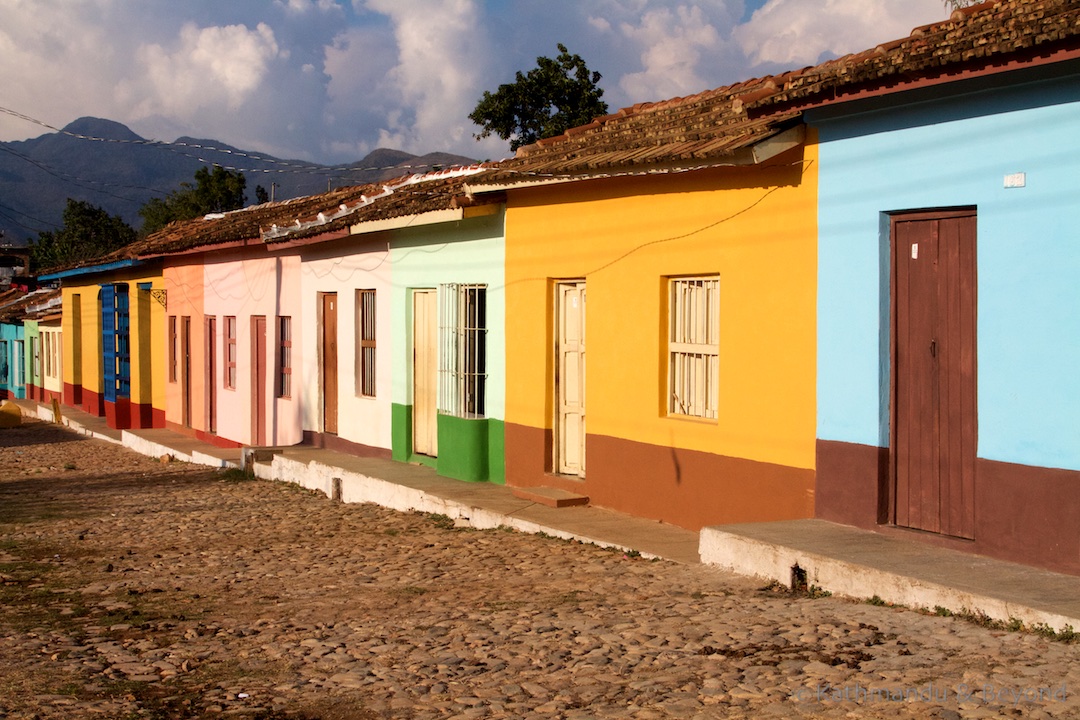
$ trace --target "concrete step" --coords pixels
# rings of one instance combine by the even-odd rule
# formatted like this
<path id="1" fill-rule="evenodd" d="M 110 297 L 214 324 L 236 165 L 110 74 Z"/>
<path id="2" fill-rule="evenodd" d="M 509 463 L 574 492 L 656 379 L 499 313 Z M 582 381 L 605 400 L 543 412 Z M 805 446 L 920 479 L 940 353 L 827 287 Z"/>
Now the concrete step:
<path id="1" fill-rule="evenodd" d="M 516 497 L 550 507 L 557 508 L 588 505 L 590 497 L 560 489 L 547 487 L 529 487 L 527 488 L 511 488 L 512 494 Z"/>

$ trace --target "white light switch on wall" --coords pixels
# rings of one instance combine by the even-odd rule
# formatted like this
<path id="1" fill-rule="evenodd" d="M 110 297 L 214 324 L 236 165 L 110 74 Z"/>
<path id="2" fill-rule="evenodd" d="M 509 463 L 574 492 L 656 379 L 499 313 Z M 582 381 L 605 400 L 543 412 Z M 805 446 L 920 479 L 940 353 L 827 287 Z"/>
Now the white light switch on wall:
<path id="1" fill-rule="evenodd" d="M 1007 174 L 1004 177 L 1004 188 L 1021 188 L 1026 186 L 1026 173 L 1022 172 L 1015 173 Z"/>

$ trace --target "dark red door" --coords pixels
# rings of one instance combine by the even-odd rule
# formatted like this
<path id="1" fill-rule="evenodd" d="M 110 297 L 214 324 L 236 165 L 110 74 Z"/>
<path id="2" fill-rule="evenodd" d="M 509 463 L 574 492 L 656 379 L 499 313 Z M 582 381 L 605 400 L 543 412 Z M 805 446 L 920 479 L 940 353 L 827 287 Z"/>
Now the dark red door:
<path id="1" fill-rule="evenodd" d="M 893 216 L 892 221 L 893 260 L 893 383 L 892 452 L 895 481 L 894 522 L 900 526 L 965 538 L 974 537 L 974 504 L 977 427 L 976 404 L 976 219 L 974 210 Z"/>
<path id="2" fill-rule="evenodd" d="M 256 446 L 263 446 L 267 444 L 266 434 L 267 382 L 266 331 L 266 316 L 252 316 L 252 410 L 252 438 Z"/>
<path id="3" fill-rule="evenodd" d="M 206 337 L 205 367 L 206 389 L 206 428 L 209 433 L 216 433 L 217 382 L 216 363 L 216 317 L 207 317 L 205 333 Z"/>

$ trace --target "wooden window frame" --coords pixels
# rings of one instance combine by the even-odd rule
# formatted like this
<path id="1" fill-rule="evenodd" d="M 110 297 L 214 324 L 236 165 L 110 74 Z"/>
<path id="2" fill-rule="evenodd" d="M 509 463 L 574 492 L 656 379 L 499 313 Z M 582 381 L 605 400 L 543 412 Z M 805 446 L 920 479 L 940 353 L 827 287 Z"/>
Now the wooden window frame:
<path id="1" fill-rule="evenodd" d="M 719 413 L 719 361 L 720 299 L 719 274 L 667 278 L 668 289 L 667 336 L 667 392 L 666 407 L 668 416 L 716 421 Z"/>
<path id="2" fill-rule="evenodd" d="M 356 348 L 355 387 L 357 396 L 375 398 L 377 393 L 376 378 L 376 323 L 377 295 L 375 289 L 361 289 L 356 291 Z"/>
<path id="3" fill-rule="evenodd" d="M 169 346 L 168 369 L 168 381 L 171 383 L 176 383 L 178 379 L 178 358 L 179 352 L 178 345 L 177 316 L 173 315 L 168 315 L 168 342 Z"/>
<path id="4" fill-rule="evenodd" d="M 292 316 L 277 316 L 278 344 L 277 391 L 277 398 L 291 398 L 292 392 Z"/>
<path id="5" fill-rule="evenodd" d="M 235 391 L 237 384 L 237 316 L 224 316 L 223 330 L 224 336 L 224 342 L 222 342 L 223 364 L 223 388 Z"/>

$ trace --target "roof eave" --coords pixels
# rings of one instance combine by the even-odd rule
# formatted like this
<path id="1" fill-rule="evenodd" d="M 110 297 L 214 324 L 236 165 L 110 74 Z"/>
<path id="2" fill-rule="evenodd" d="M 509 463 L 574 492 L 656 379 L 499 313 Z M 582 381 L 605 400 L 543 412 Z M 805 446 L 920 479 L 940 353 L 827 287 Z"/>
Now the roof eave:
<path id="1" fill-rule="evenodd" d="M 61 280 L 72 277 L 94 274 L 135 267 L 143 264 L 143 261 L 138 259 L 127 259 L 98 265 L 86 266 L 39 276 L 39 281 Z"/>

